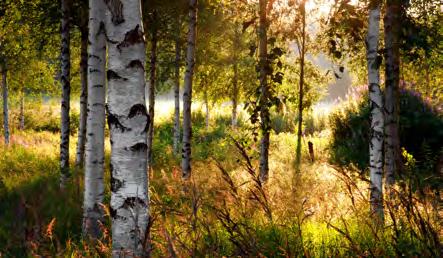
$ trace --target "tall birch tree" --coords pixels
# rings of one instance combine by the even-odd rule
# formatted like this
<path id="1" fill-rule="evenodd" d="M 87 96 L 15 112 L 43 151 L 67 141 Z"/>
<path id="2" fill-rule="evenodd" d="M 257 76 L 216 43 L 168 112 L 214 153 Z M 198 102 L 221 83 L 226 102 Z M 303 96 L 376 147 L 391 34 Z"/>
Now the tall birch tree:
<path id="1" fill-rule="evenodd" d="M 89 30 L 88 69 L 88 74 L 87 78 L 88 92 L 87 103 L 89 112 L 88 113 L 86 126 L 85 169 L 85 182 L 83 212 L 83 234 L 95 238 L 99 237 L 100 233 L 99 223 L 102 219 L 102 211 L 99 205 L 103 202 L 104 184 L 104 143 L 105 121 L 105 95 L 106 73 L 106 47 L 105 24 L 105 14 L 106 6 L 104 0 L 89 0 Z"/>
<path id="2" fill-rule="evenodd" d="M 70 119 L 69 115 L 70 109 L 70 90 L 71 92 L 70 83 L 70 4 L 69 0 L 61 0 L 61 7 L 62 16 L 61 21 L 61 79 L 62 92 L 61 107 L 61 129 L 60 152 L 60 166 L 61 170 L 60 187 L 63 189 L 70 175 L 69 168 L 69 158 L 70 124 Z"/>
<path id="3" fill-rule="evenodd" d="M 186 69 L 184 83 L 183 106 L 183 134 L 182 157 L 182 174 L 183 178 L 188 179 L 191 175 L 191 149 L 192 133 L 191 114 L 192 94 L 193 74 L 194 76 L 195 56 L 196 38 L 197 30 L 197 10 L 198 0 L 189 0 L 189 28 L 187 45 L 186 62 Z"/>
<path id="4" fill-rule="evenodd" d="M 268 69 L 267 46 L 267 0 L 259 0 L 259 27 L 258 31 L 259 41 L 259 58 L 260 78 L 260 107 L 261 129 L 262 134 L 260 152 L 260 180 L 263 182 L 267 181 L 269 172 L 269 161 L 268 163 L 269 155 L 270 133 L 270 119 L 268 103 Z"/>
<path id="5" fill-rule="evenodd" d="M 108 86 L 108 107 L 107 111 L 111 142 L 111 201 L 110 210 L 112 222 L 112 257 L 135 256 L 139 257 L 145 255 L 145 251 L 148 240 L 147 235 L 149 201 L 148 195 L 147 160 L 147 133 L 150 122 L 145 103 L 145 44 L 140 0 L 106 0 L 107 10 L 106 30 L 108 45 L 108 68 L 107 72 Z"/>
<path id="6" fill-rule="evenodd" d="M 366 41 L 368 74 L 369 96 L 371 117 L 370 140 L 369 148 L 370 158 L 370 183 L 371 181 L 370 194 L 371 212 L 375 217 L 381 221 L 383 221 L 383 192 L 382 188 L 383 168 L 383 150 L 384 128 L 383 101 L 383 96 L 380 87 L 380 75 L 379 70 L 380 64 L 378 56 L 378 46 L 380 30 L 380 5 L 379 0 L 373 0 L 369 6 L 369 14 L 368 29 Z"/>

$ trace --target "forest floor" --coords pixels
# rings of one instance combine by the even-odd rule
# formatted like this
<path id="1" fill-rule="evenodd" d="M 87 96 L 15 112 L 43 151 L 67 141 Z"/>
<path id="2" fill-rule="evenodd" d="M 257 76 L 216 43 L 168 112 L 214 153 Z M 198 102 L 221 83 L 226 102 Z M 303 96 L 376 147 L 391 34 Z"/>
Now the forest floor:
<path id="1" fill-rule="evenodd" d="M 385 229 L 373 224 L 368 212 L 368 181 L 354 168 L 341 168 L 329 163 L 329 130 L 326 126 L 303 138 L 301 173 L 296 174 L 295 164 L 296 136 L 291 132 L 272 133 L 270 155 L 270 178 L 266 185 L 261 185 L 257 179 L 257 142 L 244 140 L 251 138 L 245 122 L 237 129 L 231 129 L 229 112 L 220 109 L 211 113 L 210 126 L 206 128 L 204 114 L 195 111 L 193 118 L 193 177 L 188 183 L 181 182 L 180 157 L 172 152 L 172 113 L 164 112 L 156 117 L 153 168 L 150 178 L 150 200 L 152 252 L 154 257 L 175 256 L 219 257 L 226 256 L 303 257 L 361 256 L 389 257 L 396 256 L 438 256 L 442 236 L 440 216 L 431 197 L 424 195 L 409 203 L 397 202 L 394 212 L 388 204 Z M 70 256 L 75 257 L 108 256 L 110 251 L 110 221 L 108 209 L 110 194 L 108 182 L 103 206 L 107 221 L 103 226 L 104 236 L 95 244 L 81 238 L 83 175 L 82 169 L 72 168 L 71 184 L 63 191 L 58 188 L 59 170 L 59 145 L 57 105 L 35 103 L 25 114 L 27 128 L 23 131 L 16 129 L 17 111 L 12 111 L 11 145 L 7 147 L 0 140 L 0 256 L 11 257 L 42 255 L 46 257 Z M 308 140 L 314 144 L 315 162 L 311 161 L 307 148 Z M 75 154 L 76 136 L 73 132 L 71 139 L 71 165 Z M 109 165 L 110 146 L 106 141 L 106 160 Z M 105 180 L 109 181 L 109 166 L 107 166 Z"/>

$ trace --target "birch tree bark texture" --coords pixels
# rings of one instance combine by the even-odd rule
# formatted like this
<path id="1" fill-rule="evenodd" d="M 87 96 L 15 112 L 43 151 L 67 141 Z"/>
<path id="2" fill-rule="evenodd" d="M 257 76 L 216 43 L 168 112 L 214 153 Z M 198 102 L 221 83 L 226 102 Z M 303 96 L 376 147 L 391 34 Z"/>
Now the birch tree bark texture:
<path id="1" fill-rule="evenodd" d="M 85 181 L 83 211 L 83 234 L 93 238 L 98 238 L 100 235 L 100 230 L 99 223 L 104 219 L 100 205 L 103 201 L 104 185 L 104 155 L 105 111 L 106 60 L 105 12 L 106 6 L 103 0 L 94 0 L 89 2 L 89 43 L 87 68 L 87 85 L 88 89 L 87 106 L 88 113 L 86 127 L 85 166 Z"/>
<path id="2" fill-rule="evenodd" d="M 260 0 L 259 3 L 259 36 L 259 50 L 260 82 L 260 89 L 261 93 L 259 102 L 260 102 L 261 131 L 262 133 L 260 153 L 260 164 L 259 168 L 260 172 L 260 180 L 265 183 L 268 179 L 269 169 L 269 161 L 270 129 L 270 121 L 268 103 L 268 72 L 267 65 L 268 65 L 267 54 L 267 0 Z"/>
<path id="3" fill-rule="evenodd" d="M 380 74 L 379 70 L 380 64 L 378 58 L 378 46 L 380 30 L 380 5 L 377 0 L 370 3 L 368 29 L 366 41 L 367 55 L 368 76 L 371 126 L 370 131 L 369 157 L 370 161 L 370 180 L 371 184 L 370 189 L 370 196 L 371 212 L 378 220 L 383 221 L 383 192 L 382 188 L 383 170 L 383 150 L 384 128 L 383 101 L 383 96 L 380 87 Z"/>
<path id="4" fill-rule="evenodd" d="M 108 45 L 108 66 L 107 70 L 108 90 L 108 103 L 107 114 L 110 131 L 111 145 L 111 203 L 110 211 L 112 222 L 112 257 L 118 257 L 144 256 L 148 240 L 144 237 L 147 235 L 149 201 L 148 197 L 147 158 L 147 132 L 149 128 L 150 120 L 146 110 L 145 93 L 145 44 L 141 12 L 141 0 L 106 0 L 108 17 L 106 21 L 106 29 Z"/>
<path id="5" fill-rule="evenodd" d="M 62 88 L 61 111 L 61 130 L 60 153 L 60 167 L 61 171 L 60 186 L 63 189 L 70 175 L 69 166 L 69 152 L 70 130 L 70 119 L 69 115 L 70 111 L 70 40 L 70 4 L 68 0 L 61 0 L 61 7 L 62 14 L 61 23 L 61 84 Z"/>
<path id="6" fill-rule="evenodd" d="M 188 41 L 186 59 L 186 69 L 184 83 L 183 106 L 183 134 L 182 157 L 182 177 L 187 180 L 191 175 L 191 149 L 192 133 L 191 114 L 192 94 L 193 74 L 194 76 L 195 56 L 196 36 L 197 32 L 197 8 L 198 0 L 189 0 L 189 26 Z"/>

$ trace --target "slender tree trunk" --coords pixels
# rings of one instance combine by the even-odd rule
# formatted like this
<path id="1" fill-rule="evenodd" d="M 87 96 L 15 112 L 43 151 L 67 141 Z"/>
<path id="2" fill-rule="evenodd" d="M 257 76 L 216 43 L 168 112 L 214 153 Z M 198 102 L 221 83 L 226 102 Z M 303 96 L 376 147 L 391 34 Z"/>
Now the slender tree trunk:
<path id="1" fill-rule="evenodd" d="M 21 93 L 20 100 L 20 121 L 19 128 L 20 130 L 24 130 L 25 128 L 25 118 L 24 114 L 25 96 L 25 88 L 23 88 Z"/>
<path id="2" fill-rule="evenodd" d="M 76 166 L 80 167 L 84 165 L 85 147 L 86 137 L 87 108 L 87 96 L 88 92 L 87 85 L 87 80 L 88 58 L 88 28 L 86 24 L 85 27 L 81 28 L 81 49 L 80 70 L 81 84 L 80 107 L 80 113 L 78 133 L 77 149 L 76 156 Z"/>
<path id="3" fill-rule="evenodd" d="M 300 67 L 299 88 L 299 92 L 298 115 L 298 125 L 296 155 L 296 172 L 299 173 L 301 164 L 302 132 L 303 118 L 304 84 L 304 76 L 305 54 L 305 49 L 306 31 L 305 33 L 306 24 L 305 1 L 301 1 L 302 24 L 301 44 L 299 52 L 300 54 Z"/>
<path id="4" fill-rule="evenodd" d="M 237 111 L 239 94 L 238 83 L 238 51 L 240 43 L 239 43 L 241 35 L 238 28 L 237 23 L 236 25 L 234 34 L 233 47 L 233 58 L 234 56 L 233 65 L 233 73 L 234 71 L 233 78 L 232 99 L 232 119 L 231 124 L 232 128 L 238 127 L 237 126 L 238 120 L 237 115 L 238 115 Z"/>
<path id="5" fill-rule="evenodd" d="M 183 107 L 183 135 L 182 158 L 182 175 L 184 179 L 188 179 L 191 175 L 191 150 L 192 132 L 191 115 L 192 93 L 192 88 L 195 60 L 196 32 L 197 34 L 197 8 L 198 0 L 189 0 L 189 29 L 187 50 L 186 61 L 186 70 L 184 82 Z"/>
<path id="6" fill-rule="evenodd" d="M 385 54 L 385 110 L 385 132 L 386 136 L 385 147 L 385 172 L 386 186 L 388 191 L 395 182 L 395 175 L 401 167 L 400 145 L 398 124 L 399 122 L 398 112 L 399 82 L 399 26 L 399 17 L 400 5 L 399 0 L 388 0 L 386 8 L 384 24 L 385 46 L 386 49 Z"/>
<path id="7" fill-rule="evenodd" d="M 238 114 L 237 110 L 238 104 L 238 97 L 239 93 L 238 86 L 238 67 L 237 60 L 235 60 L 234 66 L 233 71 L 234 69 L 233 83 L 232 102 L 232 119 L 231 124 L 233 128 L 236 128 L 238 123 Z"/>
<path id="8" fill-rule="evenodd" d="M 89 93 L 87 99 L 88 111 L 86 127 L 85 170 L 85 179 L 83 211 L 83 234 L 88 235 L 92 238 L 100 238 L 100 224 L 103 220 L 103 214 L 101 206 L 103 201 L 104 187 L 104 150 L 105 128 L 105 95 L 106 73 L 106 47 L 105 24 L 105 5 L 104 0 L 89 1 L 89 41 L 88 60 L 87 64 L 88 68 L 87 85 Z M 114 190 L 115 183 L 111 180 L 111 189 Z"/>
<path id="9" fill-rule="evenodd" d="M 68 0 L 61 0 L 61 7 L 62 14 L 61 25 L 61 81 L 62 89 L 61 112 L 61 130 L 60 153 L 60 162 L 61 172 L 60 187 L 64 188 L 67 180 L 70 177 L 69 164 L 70 117 L 69 118 L 70 108 L 70 39 L 70 9 Z"/>
<path id="10" fill-rule="evenodd" d="M 7 70 L 3 67 L 1 71 L 2 75 L 2 93 L 3 99 L 3 117 L 4 135 L 5 145 L 9 145 L 9 139 L 10 135 L 9 126 L 9 119 L 8 100 L 8 95 L 7 76 Z"/>
<path id="11" fill-rule="evenodd" d="M 157 46 L 157 23 L 156 25 L 157 14 L 155 10 L 153 13 L 153 23 L 151 28 L 152 32 L 151 39 L 151 45 L 150 68 L 149 93 L 149 113 L 150 121 L 148 133 L 148 138 L 147 142 L 148 146 L 147 152 L 148 162 L 148 176 L 152 168 L 152 147 L 154 131 L 154 123 L 155 101 L 155 90 L 156 80 Z"/>
<path id="12" fill-rule="evenodd" d="M 174 119 L 174 136 L 173 145 L 174 151 L 177 155 L 180 151 L 180 114 L 180 63 L 181 57 L 180 52 L 181 54 L 180 37 L 180 29 L 178 28 L 175 43 L 175 67 L 174 90 L 174 98 L 175 102 Z M 177 27 L 179 28 L 180 24 L 179 20 Z"/>
<path id="13" fill-rule="evenodd" d="M 268 178 L 269 168 L 268 158 L 269 158 L 270 130 L 270 120 L 268 104 L 268 74 L 267 45 L 267 0 L 259 0 L 259 14 L 260 18 L 259 25 L 259 48 L 260 70 L 260 89 L 261 91 L 260 100 L 261 131 L 262 133 L 260 155 L 260 179 L 262 182 L 266 182 Z"/>
<path id="14" fill-rule="evenodd" d="M 146 255 L 146 247 L 149 239 L 145 238 L 147 234 L 149 204 L 148 191 L 147 162 L 147 132 L 149 128 L 150 120 L 145 103 L 145 45 L 140 0 L 106 0 L 108 11 L 106 27 L 106 33 L 108 41 L 108 51 L 109 57 L 107 74 L 108 84 L 108 122 L 110 130 L 111 146 L 111 203 L 110 212 L 112 220 L 112 257 L 138 257 Z"/>
<path id="15" fill-rule="evenodd" d="M 367 49 L 368 80 L 369 88 L 369 95 L 371 114 L 370 145 L 369 143 L 370 163 L 370 182 L 371 180 L 370 196 L 371 212 L 377 220 L 382 222 L 384 217 L 383 208 L 383 190 L 382 186 L 383 162 L 383 141 L 384 135 L 383 96 L 380 87 L 380 78 L 378 58 L 377 59 L 380 24 L 380 4 L 376 4 L 370 6 L 369 15 L 368 33 L 366 41 Z"/>
<path id="16" fill-rule="evenodd" d="M 209 130 L 210 111 L 208 95 L 206 83 L 205 81 L 204 95 L 205 109 L 205 118 L 206 126 L 206 130 Z"/>

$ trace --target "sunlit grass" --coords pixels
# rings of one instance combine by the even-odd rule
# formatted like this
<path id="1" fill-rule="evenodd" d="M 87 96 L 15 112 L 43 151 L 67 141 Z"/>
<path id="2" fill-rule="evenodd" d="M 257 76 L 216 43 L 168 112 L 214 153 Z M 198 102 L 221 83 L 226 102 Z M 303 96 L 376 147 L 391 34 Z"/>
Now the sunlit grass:
<path id="1" fill-rule="evenodd" d="M 159 104 L 154 139 L 154 167 L 150 179 L 151 214 L 155 220 L 151 231 L 154 257 L 161 257 L 171 252 L 171 245 L 175 253 L 185 257 L 193 254 L 215 256 L 241 256 L 245 250 L 252 256 L 299 256 L 322 257 L 372 255 L 389 257 L 395 254 L 392 246 L 405 245 L 404 253 L 414 254 L 424 250 L 426 245 L 418 241 L 419 237 L 408 238 L 403 233 L 398 243 L 393 242 L 391 227 L 383 233 L 373 234 L 368 213 L 368 182 L 359 179 L 357 170 L 344 170 L 329 164 L 329 130 L 319 126 L 312 135 L 305 135 L 302 141 L 302 161 L 300 174 L 295 173 L 296 136 L 292 131 L 271 135 L 270 164 L 270 180 L 263 188 L 256 185 L 254 177 L 258 171 L 258 158 L 259 144 L 251 141 L 247 151 L 251 158 L 254 175 L 247 171 L 244 158 L 233 144 L 231 137 L 237 139 L 251 135 L 242 127 L 233 130 L 230 125 L 230 107 L 226 105 L 212 109 L 209 129 L 205 125 L 204 108 L 195 103 L 193 115 L 194 136 L 193 155 L 193 175 L 190 182 L 184 183 L 181 178 L 180 156 L 173 153 L 172 146 L 173 110 L 170 103 Z M 0 248 L 6 250 L 4 254 L 59 256 L 70 255 L 87 257 L 101 253 L 109 256 L 110 239 L 105 237 L 95 249 L 88 241 L 81 241 L 82 171 L 73 167 L 71 185 L 63 192 L 58 189 L 59 167 L 59 136 L 58 132 L 34 131 L 32 126 L 24 131 L 13 129 L 11 146 L 7 147 L 0 141 L 0 196 L 2 200 L 0 216 Z M 56 102 L 29 110 L 29 116 L 43 124 L 52 124 L 51 116 L 38 116 L 49 111 L 56 117 L 58 108 Z M 77 137 L 74 133 L 70 139 L 71 164 L 73 164 Z M 315 162 L 311 161 L 307 148 L 308 140 L 314 144 Z M 432 207 L 419 204 L 417 209 L 424 214 L 431 214 Z M 45 231 L 55 217 L 54 228 L 50 240 Z M 111 192 L 107 182 L 104 206 L 108 205 Z M 34 234 L 25 241 L 21 232 L 33 229 Z M 109 139 L 106 139 L 106 161 L 108 164 L 110 150 Z M 247 115 L 241 110 L 242 124 L 247 124 Z M 229 185 L 221 170 L 225 170 L 233 185 Z M 109 167 L 106 166 L 105 181 L 109 182 Z M 314 119 L 322 120 L 325 114 L 314 115 Z M 413 226 L 405 224 L 402 229 L 406 232 Z M 262 190 L 265 196 L 253 197 Z M 435 223 L 439 217 L 433 217 L 428 221 Z M 392 219 L 388 217 L 386 222 L 392 226 Z M 400 218 L 406 218 L 407 214 L 399 213 Z M 109 216 L 105 224 L 109 231 Z M 19 218 L 23 223 L 16 222 L 15 217 Z M 228 215 L 232 221 L 225 220 Z M 16 237 L 8 238 L 12 234 Z"/>

